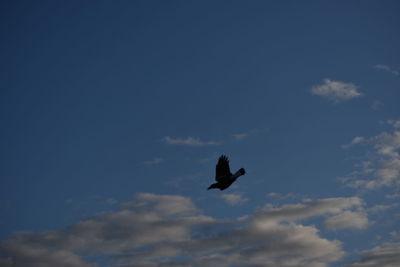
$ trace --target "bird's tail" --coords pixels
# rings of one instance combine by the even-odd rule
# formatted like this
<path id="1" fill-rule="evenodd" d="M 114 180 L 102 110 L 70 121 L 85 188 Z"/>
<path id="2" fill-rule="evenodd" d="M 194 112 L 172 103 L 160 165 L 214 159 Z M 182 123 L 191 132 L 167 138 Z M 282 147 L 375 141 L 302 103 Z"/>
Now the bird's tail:
<path id="1" fill-rule="evenodd" d="M 212 184 L 206 189 L 209 190 L 215 188 L 217 188 L 217 184 L 215 183 L 213 184 Z"/>

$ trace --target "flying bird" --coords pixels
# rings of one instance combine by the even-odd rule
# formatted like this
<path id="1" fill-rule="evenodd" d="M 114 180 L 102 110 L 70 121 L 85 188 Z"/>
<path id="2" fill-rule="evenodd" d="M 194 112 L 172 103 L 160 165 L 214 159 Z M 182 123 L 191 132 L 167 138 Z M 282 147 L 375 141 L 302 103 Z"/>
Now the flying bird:
<path id="1" fill-rule="evenodd" d="M 212 184 L 208 187 L 208 191 L 210 189 L 217 188 L 221 190 L 223 190 L 229 187 L 238 178 L 246 173 L 244 168 L 240 168 L 236 173 L 232 174 L 230 171 L 229 163 L 229 159 L 225 155 L 221 155 L 216 166 L 216 174 L 215 178 L 217 182 L 217 183 Z"/>

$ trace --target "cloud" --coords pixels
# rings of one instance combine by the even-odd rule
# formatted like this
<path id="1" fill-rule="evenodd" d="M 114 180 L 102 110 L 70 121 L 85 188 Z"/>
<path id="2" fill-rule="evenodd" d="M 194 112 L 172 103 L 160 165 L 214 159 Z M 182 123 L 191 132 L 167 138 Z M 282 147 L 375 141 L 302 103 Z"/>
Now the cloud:
<path id="1" fill-rule="evenodd" d="M 374 110 L 379 110 L 382 105 L 383 107 L 383 103 L 382 102 L 378 100 L 374 100 L 371 105 L 371 108 Z"/>
<path id="2" fill-rule="evenodd" d="M 386 65 L 379 64 L 374 66 L 377 70 L 378 69 L 383 70 L 388 72 L 396 76 L 400 76 L 400 71 L 395 70 L 390 67 Z"/>
<path id="3" fill-rule="evenodd" d="M 348 144 L 343 145 L 342 147 L 344 148 L 348 148 L 354 145 L 362 143 L 366 141 L 367 140 L 363 137 L 361 136 L 358 136 L 354 137 L 352 141 Z"/>
<path id="4" fill-rule="evenodd" d="M 264 209 L 263 214 L 267 214 L 269 220 L 272 220 L 280 222 L 287 221 L 299 221 L 308 218 L 317 216 L 342 214 L 344 212 L 348 211 L 353 208 L 358 208 L 364 205 L 361 199 L 357 197 L 352 197 L 348 198 L 329 198 L 312 201 L 308 201 L 300 204 L 291 204 L 285 205 L 279 208 L 275 208 L 267 205 Z"/>
<path id="5" fill-rule="evenodd" d="M 400 128 L 400 120 L 388 120 L 387 123 L 391 125 L 395 128 Z"/>
<path id="6" fill-rule="evenodd" d="M 400 193 L 395 193 L 393 194 L 387 194 L 385 197 L 388 199 L 393 199 L 400 198 Z"/>
<path id="7" fill-rule="evenodd" d="M 105 201 L 106 203 L 110 205 L 114 205 L 118 203 L 118 201 L 113 198 L 107 198 Z"/>
<path id="8" fill-rule="evenodd" d="M 394 130 L 390 133 L 384 132 L 378 135 L 365 140 L 373 149 L 373 153 L 369 153 L 369 157 L 374 160 L 367 161 L 367 164 L 361 164 L 361 169 L 355 171 L 347 177 L 344 181 L 349 187 L 368 189 L 376 189 L 385 186 L 400 186 L 400 156 L 399 152 L 400 146 L 400 130 Z M 395 127 L 397 126 L 397 121 L 391 121 L 390 124 Z"/>
<path id="9" fill-rule="evenodd" d="M 287 194 L 282 194 L 274 192 L 271 192 L 267 194 L 267 197 L 273 199 L 280 201 L 290 199 L 300 199 L 302 196 L 298 194 L 296 194 L 292 192 L 286 193 Z"/>
<path id="10" fill-rule="evenodd" d="M 173 145 L 195 146 L 203 146 L 218 145 L 222 144 L 220 142 L 208 141 L 203 141 L 198 138 L 189 137 L 185 138 L 172 138 L 168 136 L 167 136 L 163 138 L 163 139 L 166 144 Z"/>
<path id="11" fill-rule="evenodd" d="M 383 212 L 387 210 L 395 207 L 395 205 L 375 205 L 373 206 L 369 208 L 368 207 L 368 212 L 373 213 L 378 213 Z"/>
<path id="12" fill-rule="evenodd" d="M 22 266 L 46 266 L 96 266 L 85 262 L 77 254 L 104 255 L 116 255 L 130 250 L 165 242 L 176 242 L 185 240 L 190 237 L 190 228 L 196 225 L 206 224 L 214 220 L 209 217 L 198 215 L 198 210 L 189 199 L 178 196 L 162 196 L 150 194 L 140 194 L 131 201 L 122 204 L 119 210 L 100 214 L 89 219 L 78 222 L 64 229 L 49 231 L 41 233 L 21 232 L 14 233 L 11 238 L 2 243 L 0 250 L 0 255 L 7 255 L 6 260 L 10 258 Z"/>
<path id="13" fill-rule="evenodd" d="M 269 131 L 268 129 L 252 129 L 245 132 L 242 132 L 234 134 L 231 135 L 234 140 L 239 141 L 246 139 L 252 136 L 265 133 Z"/>
<path id="14" fill-rule="evenodd" d="M 248 200 L 241 195 L 243 194 L 237 193 L 233 193 L 231 194 L 222 194 L 221 197 L 224 200 L 229 204 L 233 206 L 242 204 Z"/>
<path id="15" fill-rule="evenodd" d="M 154 165 L 160 164 L 160 163 L 164 161 L 164 159 L 158 157 L 154 157 L 153 159 L 146 161 L 143 162 L 144 164 L 149 166 Z"/>
<path id="16" fill-rule="evenodd" d="M 281 207 L 272 207 L 268 205 L 256 212 L 245 217 L 228 220 L 222 220 L 203 215 L 190 199 L 182 196 L 146 194 L 139 194 L 130 201 L 120 204 L 118 210 L 99 214 L 73 224 L 65 228 L 38 233 L 26 232 L 16 232 L 0 244 L 0 263 L 4 266 L 45 267 L 56 266 L 89 267 L 100 266 L 95 263 L 99 257 L 106 266 L 233 266 L 276 266 L 287 267 L 291 266 L 324 267 L 344 257 L 340 241 L 322 238 L 315 225 L 302 225 L 300 221 L 316 216 L 332 217 L 360 208 L 364 203 L 358 198 L 337 198 L 323 199 L 297 204 L 285 205 Z M 342 227 L 354 227 L 349 217 L 347 223 Z"/>
<path id="17" fill-rule="evenodd" d="M 346 211 L 342 213 L 331 217 L 325 220 L 325 226 L 329 229 L 341 229 L 346 228 L 363 229 L 367 227 L 368 223 L 368 219 L 365 212 L 360 212 Z"/>
<path id="18" fill-rule="evenodd" d="M 241 133 L 237 134 L 232 134 L 232 136 L 234 139 L 240 141 L 238 140 L 242 140 L 248 137 L 250 135 L 247 133 Z"/>
<path id="19" fill-rule="evenodd" d="M 379 246 L 367 251 L 362 252 L 362 257 L 360 261 L 346 266 L 347 267 L 395 267 L 399 266 L 400 258 L 400 243 L 385 243 Z"/>
<path id="20" fill-rule="evenodd" d="M 362 96 L 361 92 L 357 91 L 357 86 L 351 83 L 347 83 L 338 81 L 334 81 L 330 79 L 325 79 L 323 84 L 312 87 L 311 92 L 312 94 L 320 96 L 337 103 L 346 101 Z"/>

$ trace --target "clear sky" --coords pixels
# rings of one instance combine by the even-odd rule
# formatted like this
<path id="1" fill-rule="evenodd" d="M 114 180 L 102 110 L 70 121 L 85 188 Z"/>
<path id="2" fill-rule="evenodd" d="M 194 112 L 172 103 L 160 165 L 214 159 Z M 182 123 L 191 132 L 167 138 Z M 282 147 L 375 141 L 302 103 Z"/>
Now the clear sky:
<path id="1" fill-rule="evenodd" d="M 181 266 L 302 266 L 312 267 L 343 266 L 397 266 L 400 261 L 400 1 L 38 1 L 2 1 L 0 5 L 0 158 L 0 266 L 86 267 Z M 214 180 L 216 162 L 221 153 L 229 156 L 232 171 L 244 167 L 247 173 L 225 191 L 205 190 Z"/>

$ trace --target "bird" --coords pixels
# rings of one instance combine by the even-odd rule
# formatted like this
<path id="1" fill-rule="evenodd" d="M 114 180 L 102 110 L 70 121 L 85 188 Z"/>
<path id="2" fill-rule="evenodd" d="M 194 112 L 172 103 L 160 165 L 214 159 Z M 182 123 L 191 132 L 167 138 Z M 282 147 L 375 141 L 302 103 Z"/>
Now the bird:
<path id="1" fill-rule="evenodd" d="M 225 155 L 221 155 L 218 160 L 216 167 L 216 171 L 215 180 L 218 182 L 210 185 L 207 190 L 213 189 L 217 189 L 224 190 L 229 187 L 232 183 L 236 181 L 236 179 L 245 174 L 246 172 L 244 168 L 240 168 L 238 171 L 233 174 L 230 172 L 229 161 L 228 157 Z"/>

